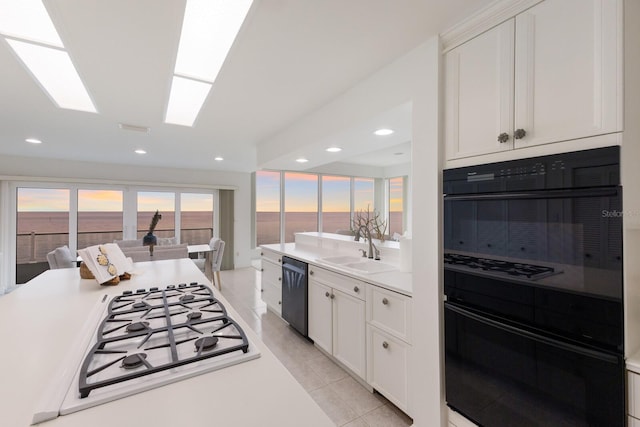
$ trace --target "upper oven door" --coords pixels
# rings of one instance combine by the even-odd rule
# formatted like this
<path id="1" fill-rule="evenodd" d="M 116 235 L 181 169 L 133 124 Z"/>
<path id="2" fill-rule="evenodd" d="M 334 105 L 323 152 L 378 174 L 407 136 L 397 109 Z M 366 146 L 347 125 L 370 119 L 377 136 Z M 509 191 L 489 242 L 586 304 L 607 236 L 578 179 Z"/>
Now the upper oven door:
<path id="1" fill-rule="evenodd" d="M 609 300 L 620 301 L 622 297 L 622 225 L 621 186 L 607 186 L 568 190 L 507 191 L 477 194 L 447 195 L 444 200 L 444 244 L 445 254 L 460 254 L 479 258 L 525 264 L 543 267 L 553 273 L 530 277 L 516 277 L 520 281 L 529 282 L 533 285 L 599 297 Z M 463 272 L 496 277 L 496 272 L 459 265 L 445 264 L 445 268 Z M 506 273 L 506 278 L 515 278 Z"/>

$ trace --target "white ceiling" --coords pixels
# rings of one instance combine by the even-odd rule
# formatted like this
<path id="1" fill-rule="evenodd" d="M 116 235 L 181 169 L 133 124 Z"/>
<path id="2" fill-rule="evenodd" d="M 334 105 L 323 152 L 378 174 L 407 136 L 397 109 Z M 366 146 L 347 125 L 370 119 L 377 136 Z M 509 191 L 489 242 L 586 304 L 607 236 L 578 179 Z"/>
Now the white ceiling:
<path id="1" fill-rule="evenodd" d="M 22 65 L 4 40 L 0 40 L 0 155 L 9 155 L 72 159 L 95 162 L 205 169 L 251 171 L 256 169 L 256 148 L 259 143 L 325 104 L 386 64 L 490 2 L 481 0 L 255 0 L 248 17 L 193 128 L 164 124 L 163 119 L 174 63 L 184 8 L 183 0 L 43 0 L 55 25 L 98 110 L 97 114 L 58 109 Z M 350 144 L 361 161 L 365 152 L 378 149 L 365 140 Z M 150 127 L 148 134 L 120 130 L 119 123 Z M 39 138 L 44 142 L 37 146 L 23 141 L 29 137 Z M 141 157 L 132 151 L 144 148 L 149 153 Z M 222 162 L 212 160 L 219 155 L 226 159 Z M 398 134 L 410 134 L 408 128 Z"/>

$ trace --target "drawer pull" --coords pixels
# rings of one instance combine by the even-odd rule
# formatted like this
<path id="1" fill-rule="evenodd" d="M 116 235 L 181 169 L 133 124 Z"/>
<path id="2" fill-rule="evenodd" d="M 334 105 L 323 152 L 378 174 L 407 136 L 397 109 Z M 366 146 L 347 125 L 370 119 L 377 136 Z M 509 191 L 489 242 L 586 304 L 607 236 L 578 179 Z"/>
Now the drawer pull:
<path id="1" fill-rule="evenodd" d="M 264 268 L 261 268 L 260 271 L 263 272 L 264 270 Z"/>
<path id="2" fill-rule="evenodd" d="M 261 292 L 264 292 L 264 289 L 261 288 Z"/>
<path id="3" fill-rule="evenodd" d="M 280 305 L 283 303 L 280 301 L 278 301 L 278 304 Z"/>
<path id="4" fill-rule="evenodd" d="M 384 305 L 388 305 L 389 304 L 389 300 L 387 298 L 383 298 L 382 300 L 382 304 Z"/>
<path id="5" fill-rule="evenodd" d="M 314 273 L 313 269 L 312 271 L 311 269 L 309 272 L 310 275 L 313 275 Z"/>
<path id="6" fill-rule="evenodd" d="M 264 256 L 264 253 L 262 252 L 259 254 L 262 256 Z"/>
<path id="7" fill-rule="evenodd" d="M 335 297 L 334 293 L 333 295 L 332 293 L 330 296 L 331 299 L 334 299 Z"/>
<path id="8" fill-rule="evenodd" d="M 278 281 L 281 281 L 283 279 L 280 277 L 278 277 Z"/>
<path id="9" fill-rule="evenodd" d="M 354 290 L 355 293 L 358 293 L 359 292 L 359 288 L 358 286 L 354 286 L 353 290 Z"/>
<path id="10" fill-rule="evenodd" d="M 382 344 L 382 347 L 385 349 L 387 349 L 389 346 L 388 342 L 384 341 Z"/>
<path id="11" fill-rule="evenodd" d="M 282 259 L 278 258 L 278 262 L 281 262 L 281 260 Z"/>
<path id="12" fill-rule="evenodd" d="M 330 297 L 330 293 L 328 292 L 326 292 L 325 295 L 325 297 Z"/>

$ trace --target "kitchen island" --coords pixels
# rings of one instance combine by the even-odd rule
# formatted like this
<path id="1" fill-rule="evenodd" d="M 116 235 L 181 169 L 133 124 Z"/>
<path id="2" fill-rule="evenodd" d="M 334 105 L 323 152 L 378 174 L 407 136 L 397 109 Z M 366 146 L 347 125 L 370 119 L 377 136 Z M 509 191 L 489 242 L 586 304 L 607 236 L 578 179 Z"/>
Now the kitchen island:
<path id="1" fill-rule="evenodd" d="M 3 340 L 0 370 L 0 426 L 28 426 L 41 397 L 67 363 L 70 353 L 84 350 L 73 348 L 79 334 L 96 303 L 107 294 L 110 298 L 128 290 L 195 282 L 208 284 L 206 278 L 189 259 L 137 263 L 131 280 L 122 282 L 116 286 L 100 286 L 93 280 L 82 280 L 77 269 L 49 270 L 11 293 L 0 298 L 0 335 Z M 242 319 L 221 294 L 214 290 L 216 296 L 227 309 L 229 315 L 241 326 L 253 345 L 258 346 L 261 354 L 259 358 L 187 379 L 44 422 L 41 426 L 172 426 L 176 425 L 207 426 L 215 425 L 226 426 L 333 426 L 332 422 Z"/>

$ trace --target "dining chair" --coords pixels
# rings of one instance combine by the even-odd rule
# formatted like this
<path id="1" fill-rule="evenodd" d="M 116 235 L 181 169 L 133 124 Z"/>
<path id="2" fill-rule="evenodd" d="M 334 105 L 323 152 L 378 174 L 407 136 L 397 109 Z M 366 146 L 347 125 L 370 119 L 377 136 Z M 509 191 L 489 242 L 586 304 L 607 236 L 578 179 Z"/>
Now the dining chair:
<path id="1" fill-rule="evenodd" d="M 211 251 L 205 253 L 205 257 L 193 260 L 200 270 L 207 274 L 207 267 L 211 265 L 211 280 L 215 287 L 217 275 L 218 288 L 221 290 L 221 284 L 219 272 L 224 250 L 225 242 L 214 236 L 210 241 L 209 244 Z"/>
<path id="2" fill-rule="evenodd" d="M 47 253 L 46 257 L 49 264 L 49 268 L 52 269 L 71 268 L 76 267 L 76 258 L 72 254 L 67 245 L 59 247 Z"/>

